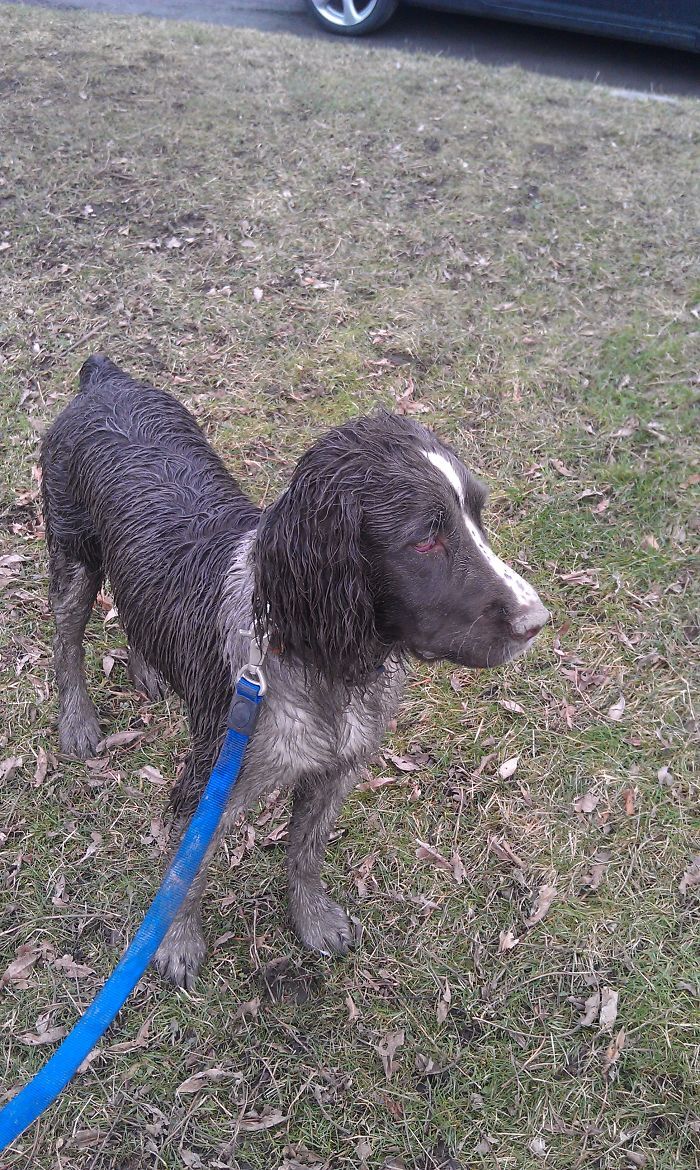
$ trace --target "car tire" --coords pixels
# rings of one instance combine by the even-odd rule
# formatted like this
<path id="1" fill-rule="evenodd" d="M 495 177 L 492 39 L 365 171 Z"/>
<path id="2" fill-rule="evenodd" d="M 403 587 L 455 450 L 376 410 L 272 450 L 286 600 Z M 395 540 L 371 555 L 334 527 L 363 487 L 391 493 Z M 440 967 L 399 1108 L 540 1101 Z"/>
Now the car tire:
<path id="1" fill-rule="evenodd" d="M 358 36 L 371 33 L 386 23 L 394 13 L 398 5 L 398 0 L 307 0 L 308 9 L 319 24 L 328 31 L 340 36 Z"/>

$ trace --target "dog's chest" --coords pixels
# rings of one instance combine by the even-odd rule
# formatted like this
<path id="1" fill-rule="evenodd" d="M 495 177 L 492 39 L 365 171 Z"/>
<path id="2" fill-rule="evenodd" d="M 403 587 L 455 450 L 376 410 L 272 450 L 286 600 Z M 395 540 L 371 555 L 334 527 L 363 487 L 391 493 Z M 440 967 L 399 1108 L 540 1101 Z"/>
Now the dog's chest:
<path id="1" fill-rule="evenodd" d="M 400 680 L 392 680 L 353 697 L 345 704 L 324 703 L 319 697 L 295 689 L 269 697 L 260 726 L 259 746 L 270 767 L 278 774 L 279 782 L 293 784 L 302 776 L 323 771 L 348 770 L 362 765 L 379 747 L 389 721 L 395 712 L 400 692 Z"/>

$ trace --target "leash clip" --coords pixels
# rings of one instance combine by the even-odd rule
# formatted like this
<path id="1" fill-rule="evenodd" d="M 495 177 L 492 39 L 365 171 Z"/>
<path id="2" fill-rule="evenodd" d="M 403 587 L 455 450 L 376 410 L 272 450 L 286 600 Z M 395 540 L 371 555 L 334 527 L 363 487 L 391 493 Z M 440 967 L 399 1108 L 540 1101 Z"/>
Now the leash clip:
<path id="1" fill-rule="evenodd" d="M 239 635 L 249 639 L 250 643 L 247 663 L 239 673 L 238 679 L 244 678 L 258 687 L 260 698 L 267 692 L 267 682 L 262 667 L 268 650 L 269 640 L 267 634 L 263 634 L 260 643 L 256 637 L 255 629 L 238 629 Z"/>

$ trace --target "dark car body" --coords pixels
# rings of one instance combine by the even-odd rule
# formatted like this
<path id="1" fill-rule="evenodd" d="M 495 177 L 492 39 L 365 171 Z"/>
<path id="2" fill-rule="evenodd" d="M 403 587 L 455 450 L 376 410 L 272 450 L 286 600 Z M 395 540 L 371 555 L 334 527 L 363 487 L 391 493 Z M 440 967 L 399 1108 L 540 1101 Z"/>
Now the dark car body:
<path id="1" fill-rule="evenodd" d="M 596 35 L 646 42 L 700 52 L 700 0 L 586 0 L 585 4 L 572 0 L 406 0 L 418 6 L 531 24 L 569 29 Z"/>

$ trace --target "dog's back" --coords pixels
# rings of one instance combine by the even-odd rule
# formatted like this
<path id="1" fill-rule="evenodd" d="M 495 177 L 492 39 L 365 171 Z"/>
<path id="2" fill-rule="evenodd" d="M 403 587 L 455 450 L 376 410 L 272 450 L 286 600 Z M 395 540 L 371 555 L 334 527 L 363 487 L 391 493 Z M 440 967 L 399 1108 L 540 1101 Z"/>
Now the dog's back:
<path id="1" fill-rule="evenodd" d="M 221 524 L 231 536 L 255 526 L 259 512 L 244 495 L 206 439 L 192 415 L 173 396 L 129 377 L 107 358 L 95 356 L 87 360 L 80 372 L 80 393 L 57 418 L 45 438 L 42 454 L 48 526 L 52 537 L 58 537 L 67 548 L 73 541 L 77 508 L 81 513 L 75 550 L 79 558 L 92 558 L 94 537 L 112 528 L 148 527 L 154 537 L 172 527 L 194 539 Z M 65 525 L 66 492 L 73 506 L 68 532 Z M 61 503 L 58 511 L 52 506 L 55 498 Z M 93 540 L 86 539 L 91 526 Z"/>
<path id="2" fill-rule="evenodd" d="M 54 580 L 65 593 L 77 579 L 90 578 L 89 594 L 107 576 L 131 644 L 157 650 L 172 685 L 182 693 L 181 658 L 172 648 L 179 629 L 189 625 L 182 608 L 217 593 L 203 586 L 223 577 L 241 534 L 256 527 L 260 513 L 239 488 L 189 412 L 173 396 L 130 378 L 106 357 L 90 357 L 80 372 L 80 392 L 57 418 L 45 437 L 42 452 L 44 515 Z M 206 640 L 208 623 L 216 624 L 215 615 L 206 613 L 202 604 L 198 624 Z M 160 615 L 157 624 L 151 620 L 156 609 Z M 161 645 L 153 647 L 154 635 Z"/>

